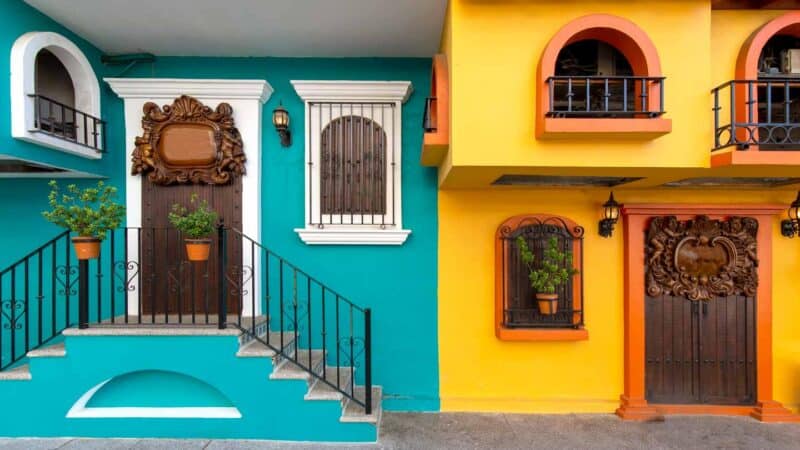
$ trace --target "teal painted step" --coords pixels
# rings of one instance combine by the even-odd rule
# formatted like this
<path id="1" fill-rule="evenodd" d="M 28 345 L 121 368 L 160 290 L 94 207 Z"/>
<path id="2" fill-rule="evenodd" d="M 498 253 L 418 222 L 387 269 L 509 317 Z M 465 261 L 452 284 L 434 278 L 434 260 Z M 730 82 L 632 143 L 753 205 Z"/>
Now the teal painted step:
<path id="1" fill-rule="evenodd" d="M 0 409 L 0 435 L 7 437 L 34 437 L 225 438 L 349 442 L 376 442 L 380 421 L 380 388 L 373 390 L 374 414 L 366 416 L 362 408 L 304 372 L 256 341 L 242 343 L 234 330 L 204 330 L 211 335 L 166 335 L 170 330 L 130 330 L 136 335 L 106 335 L 97 328 L 84 331 L 66 330 L 64 342 L 30 352 L 28 363 L 0 373 L 0 396 L 7 407 Z M 350 383 L 349 370 L 326 366 L 327 379 L 335 379 L 337 371 L 341 384 Z M 311 356 L 320 370 L 324 359 L 320 350 L 311 350 Z M 92 417 L 126 414 L 173 417 Z M 298 358 L 308 358 L 309 350 L 298 349 Z M 355 386 L 357 394 L 363 397 L 363 387 Z M 176 414 L 189 416 L 175 419 Z"/>

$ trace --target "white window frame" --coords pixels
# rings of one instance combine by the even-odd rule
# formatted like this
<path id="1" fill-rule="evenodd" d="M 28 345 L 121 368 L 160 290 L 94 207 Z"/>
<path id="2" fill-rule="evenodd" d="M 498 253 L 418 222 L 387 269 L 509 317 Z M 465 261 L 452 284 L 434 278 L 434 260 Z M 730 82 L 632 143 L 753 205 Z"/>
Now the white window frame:
<path id="1" fill-rule="evenodd" d="M 35 99 L 30 96 L 35 93 L 36 57 L 41 50 L 48 50 L 56 56 L 67 70 L 72 80 L 75 94 L 75 109 L 92 116 L 101 118 L 99 82 L 91 65 L 86 57 L 74 43 L 60 34 L 51 32 L 28 32 L 19 37 L 12 47 L 10 64 L 11 133 L 14 138 L 84 157 L 97 160 L 103 156 L 101 152 L 78 143 L 68 141 L 36 131 L 35 122 Z"/>
<path id="2" fill-rule="evenodd" d="M 294 229 L 304 243 L 311 245 L 402 245 L 412 231 L 402 227 L 402 105 L 412 93 L 411 81 L 321 81 L 291 80 L 292 85 L 305 104 L 304 138 L 305 142 L 305 168 L 312 161 L 311 170 L 305 170 L 304 201 L 305 227 Z M 392 107 L 384 107 L 383 111 L 393 111 L 390 128 L 385 127 L 381 117 L 368 117 L 384 128 L 388 143 L 391 139 L 393 153 L 385 156 L 387 165 L 386 180 L 387 204 L 387 212 L 383 215 L 366 215 L 367 219 L 373 219 L 375 223 L 357 223 L 363 219 L 359 214 L 350 224 L 339 215 L 321 215 L 320 188 L 320 135 L 325 126 L 340 115 L 329 112 L 321 121 L 312 114 L 313 104 L 325 102 L 340 103 L 392 103 Z M 314 217 L 325 220 L 325 226 L 311 225 Z M 345 108 L 341 115 L 349 115 L 350 111 Z M 312 134 L 318 138 L 311 141 Z"/>

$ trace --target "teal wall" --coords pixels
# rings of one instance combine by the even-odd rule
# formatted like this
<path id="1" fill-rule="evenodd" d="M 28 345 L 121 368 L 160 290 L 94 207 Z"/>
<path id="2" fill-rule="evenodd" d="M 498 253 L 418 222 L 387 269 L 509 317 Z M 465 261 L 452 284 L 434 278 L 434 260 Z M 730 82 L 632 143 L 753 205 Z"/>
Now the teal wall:
<path id="1" fill-rule="evenodd" d="M 429 91 L 430 59 L 395 59 L 199 58 L 159 57 L 155 63 L 137 66 L 123 75 L 127 77 L 225 78 L 266 79 L 276 91 L 264 107 L 262 130 L 262 205 L 245 205 L 262 208 L 262 243 L 360 306 L 373 308 L 373 381 L 384 387 L 384 409 L 438 411 L 437 286 L 437 170 L 419 165 L 423 133 L 421 126 L 425 97 Z M 413 232 L 403 246 L 310 246 L 303 244 L 292 229 L 304 226 L 304 173 L 303 104 L 289 83 L 290 79 L 375 80 L 409 80 L 415 91 L 403 108 L 403 145 L 402 154 L 403 224 Z M 106 177 L 119 188 L 124 199 L 125 160 L 129 157 L 129 143 L 125 143 L 123 103 L 101 82 L 103 118 L 108 121 L 108 151 L 101 161 L 92 161 L 11 139 L 8 88 L 0 90 L 0 116 L 0 152 Z M 4 250 L 0 255 L 0 269 L 59 232 L 43 220 L 39 214 L 46 204 L 46 179 L 0 179 L 0 244 Z M 8 53 L 15 39 L 26 31 L 58 31 L 78 44 L 93 64 L 99 78 L 119 75 L 119 67 L 106 68 L 99 64 L 100 51 L 18 0 L 0 0 L 0 50 L 7 52 L 0 60 L 0 85 L 8 85 Z M 294 142 L 290 149 L 281 147 L 271 122 L 271 112 L 280 100 L 291 114 Z M 186 359 L 207 360 L 208 350 L 200 346 L 186 347 Z M 84 371 L 103 371 L 105 360 L 100 357 Z M 80 185 L 95 181 L 78 180 Z"/>
<path id="2" fill-rule="evenodd" d="M 236 336 L 66 336 L 66 357 L 46 357 L 31 359 L 31 380 L 0 381 L 0 396 L 6 407 L 0 409 L 0 437 L 65 436 L 82 437 L 227 438 L 320 441 L 376 441 L 377 433 L 373 423 L 340 423 L 341 407 L 339 401 L 307 401 L 302 398 L 307 391 L 306 380 L 271 380 L 272 364 L 270 358 L 237 358 L 238 342 Z M 204 419 L 198 418 L 66 418 L 67 413 L 81 396 L 100 383 L 118 376 L 129 389 L 98 392 L 98 398 L 89 401 L 87 407 L 161 407 L 192 406 L 215 407 L 231 405 L 239 410 L 241 418 Z M 190 402 L 174 390 L 195 393 L 205 391 Z M 151 381 L 146 392 L 134 388 L 142 377 Z"/>
<path id="3" fill-rule="evenodd" d="M 32 161 L 103 177 L 110 177 L 112 182 L 121 189 L 120 195 L 124 198 L 123 172 L 119 171 L 127 157 L 123 140 L 124 130 L 122 110 L 116 106 L 116 98 L 111 90 L 101 82 L 101 109 L 103 118 L 108 120 L 108 151 L 100 160 L 92 160 L 11 138 L 10 53 L 14 42 L 24 33 L 32 31 L 52 31 L 63 35 L 79 46 L 92 64 L 98 78 L 114 74 L 117 68 L 106 68 L 100 62 L 100 51 L 84 40 L 20 0 L 0 0 L 0 154 L 9 155 Z M 55 236 L 60 231 L 41 220 L 40 212 L 46 207 L 47 179 L 16 179 L 0 178 L 0 240 L 3 250 L 0 254 L 0 271 L 43 242 Z M 85 180 L 63 180 L 84 185 L 89 182 Z"/>
<path id="4" fill-rule="evenodd" d="M 437 295 L 437 176 L 435 168 L 422 167 L 419 163 L 423 134 L 421 127 L 425 98 L 430 90 L 430 59 L 387 59 L 207 58 L 161 57 L 153 64 L 138 66 L 125 76 L 136 77 L 266 79 L 275 90 L 264 108 L 262 126 L 262 243 L 303 270 L 360 306 L 373 308 L 374 381 L 384 387 L 384 408 L 398 410 L 438 410 Z M 293 230 L 304 226 L 304 114 L 303 103 L 290 84 L 290 80 L 407 80 L 413 83 L 414 92 L 403 106 L 402 125 L 402 195 L 403 226 L 413 232 L 403 246 L 309 246 L 303 243 Z M 281 147 L 271 120 L 271 113 L 280 101 L 290 113 L 293 144 L 288 148 Z"/>

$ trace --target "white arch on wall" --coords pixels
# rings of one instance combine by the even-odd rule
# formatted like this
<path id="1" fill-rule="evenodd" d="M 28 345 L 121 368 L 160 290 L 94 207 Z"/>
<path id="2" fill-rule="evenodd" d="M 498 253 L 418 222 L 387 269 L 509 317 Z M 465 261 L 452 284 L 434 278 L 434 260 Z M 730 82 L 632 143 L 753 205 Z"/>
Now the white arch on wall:
<path id="1" fill-rule="evenodd" d="M 58 33 L 50 32 L 28 32 L 18 38 L 12 48 L 10 61 L 12 136 L 19 139 L 94 159 L 100 158 L 101 154 L 97 151 L 76 143 L 66 141 L 41 133 L 33 132 L 35 116 L 34 112 L 35 102 L 29 95 L 35 93 L 35 64 L 37 54 L 42 50 L 48 50 L 56 56 L 67 70 L 72 80 L 75 94 L 75 108 L 94 117 L 101 118 L 100 85 L 92 66 L 81 50 L 71 41 Z"/>

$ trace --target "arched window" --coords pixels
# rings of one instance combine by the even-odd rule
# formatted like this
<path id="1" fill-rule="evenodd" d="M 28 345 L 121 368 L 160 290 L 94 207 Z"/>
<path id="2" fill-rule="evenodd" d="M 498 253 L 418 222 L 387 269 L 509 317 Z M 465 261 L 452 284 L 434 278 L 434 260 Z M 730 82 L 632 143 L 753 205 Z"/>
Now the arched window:
<path id="1" fill-rule="evenodd" d="M 541 55 L 537 73 L 537 137 L 545 137 L 568 133 L 639 135 L 646 139 L 671 132 L 671 120 L 661 118 L 664 113 L 664 78 L 661 74 L 660 62 L 654 45 L 642 29 L 624 18 L 603 14 L 594 14 L 575 19 L 564 26 L 551 38 Z"/>
<path id="2" fill-rule="evenodd" d="M 582 251 L 584 228 L 564 217 L 536 214 L 515 216 L 503 222 L 498 228 L 496 235 L 496 263 L 495 267 L 496 285 L 496 332 L 499 339 L 526 340 L 530 335 L 529 331 L 546 331 L 530 339 L 547 339 L 547 332 L 555 330 L 574 330 L 579 332 L 572 335 L 560 333 L 559 339 L 585 339 L 582 279 Z M 539 270 L 551 264 L 572 274 L 551 285 L 553 292 L 544 287 L 536 289 L 531 281 L 531 270 Z M 532 253 L 532 261 L 526 261 L 523 255 L 526 251 Z M 537 294 L 551 294 L 548 300 Z"/>
<path id="3" fill-rule="evenodd" d="M 74 140 L 76 136 L 77 115 L 75 108 L 75 91 L 73 83 L 68 71 L 64 65 L 53 53 L 46 49 L 42 49 L 36 56 L 35 65 L 35 95 L 45 101 L 38 102 L 38 110 L 36 116 L 36 125 L 39 129 Z"/>
<path id="4" fill-rule="evenodd" d="M 22 35 L 14 43 L 11 53 L 11 75 L 12 137 L 90 158 L 100 158 L 105 146 L 105 124 L 101 119 L 99 82 L 89 61 L 75 44 L 60 34 L 49 32 L 30 32 Z"/>
<path id="5" fill-rule="evenodd" d="M 386 158 L 387 142 L 386 133 L 380 125 L 366 117 L 350 115 L 333 119 L 321 132 L 320 200 L 322 215 L 383 215 L 386 211 Z"/>

